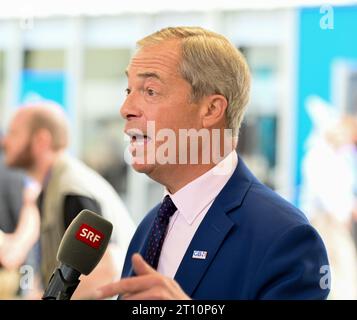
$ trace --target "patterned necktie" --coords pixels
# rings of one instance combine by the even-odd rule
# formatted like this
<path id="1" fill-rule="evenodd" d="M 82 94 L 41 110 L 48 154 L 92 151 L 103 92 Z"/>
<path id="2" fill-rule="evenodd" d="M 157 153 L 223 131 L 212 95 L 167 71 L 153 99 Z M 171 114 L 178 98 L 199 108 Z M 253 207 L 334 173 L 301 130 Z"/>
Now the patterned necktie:
<path id="1" fill-rule="evenodd" d="M 169 195 L 166 195 L 158 211 L 158 213 L 155 219 L 149 236 L 148 245 L 145 254 L 144 259 L 155 269 L 157 268 L 162 247 L 167 230 L 170 218 L 175 212 L 177 209 L 175 205 L 172 201 Z"/>

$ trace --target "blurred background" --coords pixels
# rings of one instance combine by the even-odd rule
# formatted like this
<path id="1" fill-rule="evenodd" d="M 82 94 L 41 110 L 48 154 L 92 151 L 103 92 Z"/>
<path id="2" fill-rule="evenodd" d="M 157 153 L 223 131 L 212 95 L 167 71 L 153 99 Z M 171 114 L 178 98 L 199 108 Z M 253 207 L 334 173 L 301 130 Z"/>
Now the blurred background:
<path id="1" fill-rule="evenodd" d="M 127 3 L 111 0 L 92 1 L 12 0 L 0 9 L 0 128 L 5 131 L 10 118 L 18 104 L 40 99 L 51 99 L 63 105 L 71 121 L 72 139 L 71 152 L 97 171 L 111 183 L 123 199 L 137 224 L 147 211 L 162 198 L 162 187 L 143 175 L 135 173 L 124 161 L 124 151 L 128 144 L 122 132 L 124 120 L 119 117 L 119 109 L 125 97 L 126 79 L 124 71 L 135 48 L 135 42 L 142 37 L 163 27 L 180 25 L 199 26 L 221 33 L 229 38 L 246 57 L 252 73 L 252 89 L 248 110 L 241 131 L 238 149 L 243 158 L 254 173 L 266 184 L 303 210 L 313 220 L 318 216 L 315 211 L 325 211 L 342 221 L 352 239 L 354 230 L 353 213 L 357 206 L 346 209 L 350 215 L 339 219 L 339 212 L 330 212 L 328 200 L 340 201 L 339 192 L 349 193 L 349 199 L 356 199 L 356 155 L 354 147 L 357 140 L 356 127 L 353 121 L 343 121 L 346 117 L 350 119 L 357 115 L 357 1 L 330 1 L 328 6 L 324 1 L 195 1 L 180 1 L 180 5 L 164 1 L 141 2 L 133 0 Z M 332 174 L 336 168 L 333 160 L 325 162 L 327 156 L 318 147 L 329 145 L 328 132 L 337 137 L 341 131 L 349 131 L 337 147 L 333 143 L 333 150 L 337 152 L 348 150 L 349 164 L 347 178 L 353 178 L 351 188 L 341 190 L 340 185 L 346 185 L 341 174 Z M 342 291 L 356 283 L 341 280 Z M 328 237 L 333 227 L 327 233 L 321 232 L 322 238 Z M 356 254 L 353 247 L 348 256 Z M 349 261 L 348 268 L 355 272 Z"/>

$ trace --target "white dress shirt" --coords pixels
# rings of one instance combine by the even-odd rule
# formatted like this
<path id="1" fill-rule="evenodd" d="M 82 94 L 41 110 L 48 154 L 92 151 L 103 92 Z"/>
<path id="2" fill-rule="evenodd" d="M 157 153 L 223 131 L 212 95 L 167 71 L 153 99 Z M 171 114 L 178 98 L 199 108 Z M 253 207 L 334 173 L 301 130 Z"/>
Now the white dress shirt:
<path id="1" fill-rule="evenodd" d="M 157 269 L 157 271 L 166 276 L 173 278 L 197 229 L 217 196 L 226 184 L 232 175 L 238 163 L 238 157 L 236 151 L 233 151 L 214 167 L 182 188 L 174 194 L 170 194 L 166 188 L 164 196 L 168 194 L 171 198 L 177 208 L 177 210 L 171 218 L 168 227 L 168 231 L 164 241 Z"/>

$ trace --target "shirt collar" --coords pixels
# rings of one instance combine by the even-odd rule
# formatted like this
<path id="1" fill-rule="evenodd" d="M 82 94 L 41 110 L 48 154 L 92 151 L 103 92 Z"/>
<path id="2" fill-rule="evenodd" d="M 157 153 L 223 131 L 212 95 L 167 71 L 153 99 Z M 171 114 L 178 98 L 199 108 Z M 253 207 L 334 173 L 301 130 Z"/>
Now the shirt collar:
<path id="1" fill-rule="evenodd" d="M 173 195 L 165 188 L 164 196 L 169 195 L 177 208 L 180 214 L 182 214 L 188 224 L 192 224 L 197 217 L 216 197 L 231 177 L 238 163 L 238 157 L 235 150 L 230 153 L 214 167 L 186 185 L 175 193 Z"/>

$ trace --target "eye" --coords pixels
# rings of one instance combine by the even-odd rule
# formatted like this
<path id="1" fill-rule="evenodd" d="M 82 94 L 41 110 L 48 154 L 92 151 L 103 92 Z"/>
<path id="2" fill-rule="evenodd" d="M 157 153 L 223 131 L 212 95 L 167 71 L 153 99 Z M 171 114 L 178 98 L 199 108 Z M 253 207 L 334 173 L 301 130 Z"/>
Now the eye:
<path id="1" fill-rule="evenodd" d="M 129 88 L 126 88 L 125 91 L 126 95 L 129 95 L 131 91 Z"/>
<path id="2" fill-rule="evenodd" d="M 156 94 L 156 93 L 153 89 L 149 88 L 147 89 L 146 90 L 147 94 L 150 96 L 155 96 Z"/>

